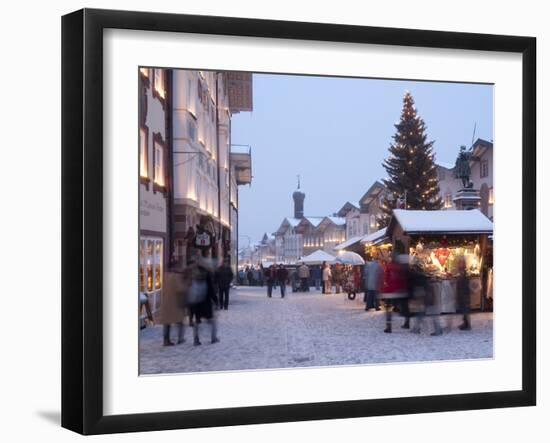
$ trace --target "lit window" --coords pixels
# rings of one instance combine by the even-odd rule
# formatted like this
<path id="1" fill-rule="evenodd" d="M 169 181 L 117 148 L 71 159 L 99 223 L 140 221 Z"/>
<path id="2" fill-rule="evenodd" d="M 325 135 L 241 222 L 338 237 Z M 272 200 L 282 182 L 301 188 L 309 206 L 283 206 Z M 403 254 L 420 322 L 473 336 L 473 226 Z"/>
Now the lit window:
<path id="1" fill-rule="evenodd" d="M 494 203 L 493 188 L 490 188 L 489 190 L 488 203 L 491 205 L 495 204 Z"/>
<path id="2" fill-rule="evenodd" d="M 155 243 L 155 255 L 154 253 L 155 261 L 155 276 L 154 285 L 155 289 L 160 289 L 162 286 L 162 241 L 158 240 Z"/>
<path id="3" fill-rule="evenodd" d="M 452 194 L 449 193 L 445 195 L 444 206 L 446 208 L 451 208 L 453 205 L 452 198 Z"/>
<path id="4" fill-rule="evenodd" d="M 377 222 L 376 217 L 373 213 L 371 216 L 370 214 L 370 224 L 371 228 L 376 228 L 377 226 Z"/>
<path id="5" fill-rule="evenodd" d="M 480 176 L 481 178 L 488 177 L 489 173 L 489 167 L 488 160 L 482 160 L 480 164 Z"/>
<path id="6" fill-rule="evenodd" d="M 154 146 L 154 183 L 160 186 L 165 186 L 164 167 L 164 147 L 160 142 L 155 141 Z"/>
<path id="7" fill-rule="evenodd" d="M 164 71 L 161 69 L 155 69 L 154 72 L 154 88 L 156 93 L 163 99 L 164 99 L 166 94 L 164 78 Z"/>
<path id="8" fill-rule="evenodd" d="M 140 260 L 139 281 L 140 291 L 150 293 L 162 288 L 163 253 L 163 240 L 158 238 L 142 237 L 140 240 Z"/>
<path id="9" fill-rule="evenodd" d="M 139 143 L 140 155 L 139 159 L 140 163 L 140 176 L 144 178 L 148 178 L 148 130 L 144 127 L 140 127 L 139 134 Z"/>

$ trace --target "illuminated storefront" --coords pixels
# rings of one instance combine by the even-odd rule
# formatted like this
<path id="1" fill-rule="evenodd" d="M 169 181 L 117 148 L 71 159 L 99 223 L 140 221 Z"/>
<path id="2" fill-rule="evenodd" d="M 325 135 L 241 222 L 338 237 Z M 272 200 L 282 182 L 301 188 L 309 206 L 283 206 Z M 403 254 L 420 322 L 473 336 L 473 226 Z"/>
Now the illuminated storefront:
<path id="1" fill-rule="evenodd" d="M 139 254 L 140 258 L 139 269 L 139 290 L 148 296 L 152 310 L 155 311 L 160 308 L 161 298 L 161 292 L 163 285 L 164 251 L 164 240 L 158 237 L 140 236 L 140 247 Z"/>

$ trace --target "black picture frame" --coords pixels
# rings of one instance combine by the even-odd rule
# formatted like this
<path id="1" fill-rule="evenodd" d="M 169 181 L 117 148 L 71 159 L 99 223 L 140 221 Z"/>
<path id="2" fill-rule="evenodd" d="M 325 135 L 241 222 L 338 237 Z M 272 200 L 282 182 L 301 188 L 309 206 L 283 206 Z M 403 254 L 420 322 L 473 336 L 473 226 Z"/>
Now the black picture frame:
<path id="1" fill-rule="evenodd" d="M 88 9 L 83 9 L 64 16 L 62 20 L 62 426 L 82 434 L 96 434 L 312 420 L 525 406 L 536 405 L 536 82 L 536 38 L 527 37 L 385 28 L 236 18 Z M 103 413 L 103 345 L 102 338 L 103 192 L 102 149 L 103 31 L 110 28 L 254 37 L 376 44 L 431 48 L 446 48 L 517 53 L 522 55 L 523 82 L 522 113 L 522 223 L 522 289 L 521 302 L 522 330 L 522 389 L 515 391 L 493 392 L 299 404 L 291 404 L 107 416 Z"/>

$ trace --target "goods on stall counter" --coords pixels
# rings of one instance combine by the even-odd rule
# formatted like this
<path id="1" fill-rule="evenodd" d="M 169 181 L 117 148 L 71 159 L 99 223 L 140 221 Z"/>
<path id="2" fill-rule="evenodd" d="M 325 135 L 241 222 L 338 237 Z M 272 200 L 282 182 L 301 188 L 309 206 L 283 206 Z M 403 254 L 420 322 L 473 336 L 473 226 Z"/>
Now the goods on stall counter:
<path id="1" fill-rule="evenodd" d="M 434 254 L 441 266 L 444 266 L 450 254 L 450 250 L 447 248 L 439 248 L 434 250 Z"/>

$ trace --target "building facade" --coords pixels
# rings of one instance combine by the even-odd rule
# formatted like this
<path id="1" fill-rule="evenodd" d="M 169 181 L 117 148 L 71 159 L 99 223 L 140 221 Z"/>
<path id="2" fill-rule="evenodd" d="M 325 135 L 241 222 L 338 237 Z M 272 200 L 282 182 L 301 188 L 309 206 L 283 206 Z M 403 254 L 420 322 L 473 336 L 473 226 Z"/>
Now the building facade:
<path id="1" fill-rule="evenodd" d="M 237 111 L 232 110 L 230 83 L 232 73 L 211 71 L 173 70 L 173 86 L 172 123 L 174 166 L 174 209 L 174 261 L 185 264 L 195 252 L 197 231 L 203 230 L 209 234 L 207 247 L 202 249 L 204 255 L 227 258 L 236 263 L 238 208 L 238 184 L 250 183 L 251 175 L 250 152 L 240 153 L 236 159 L 231 150 L 231 117 L 233 113 L 252 109 L 251 95 L 252 81 L 251 75 L 238 86 L 242 89 L 249 89 L 249 103 L 240 102 Z M 242 179 L 247 169 L 249 181 Z"/>
<path id="2" fill-rule="evenodd" d="M 482 139 L 477 139 L 472 148 L 472 154 L 470 163 L 471 173 L 470 179 L 473 184 L 474 189 L 479 190 L 480 202 L 480 211 L 484 214 L 491 220 L 493 220 L 494 197 L 493 176 L 493 143 Z"/>
<path id="3" fill-rule="evenodd" d="M 153 311 L 160 309 L 163 284 L 163 272 L 171 268 L 184 266 L 196 251 L 206 256 L 229 258 L 236 269 L 238 228 L 238 186 L 251 182 L 251 151 L 233 153 L 231 143 L 231 117 L 235 112 L 252 111 L 252 74 L 242 73 L 148 68 L 144 67 L 139 69 L 139 208 L 140 239 L 139 290 L 147 295 Z"/>
<path id="4" fill-rule="evenodd" d="M 436 164 L 440 196 L 443 202 L 443 207 L 441 208 L 446 210 L 451 209 L 456 209 L 454 201 L 458 191 L 463 188 L 461 180 L 455 177 L 454 166 L 440 164 Z"/>
<path id="5" fill-rule="evenodd" d="M 139 225 L 140 229 L 139 250 L 139 291 L 147 295 L 153 312 L 160 308 L 164 269 L 168 261 L 168 216 L 170 196 L 170 182 L 172 178 L 170 172 L 167 130 L 168 124 L 167 100 L 169 95 L 168 72 L 162 69 L 139 68 L 139 131 L 138 135 L 139 145 Z"/>
<path id="6" fill-rule="evenodd" d="M 293 193 L 294 209 L 294 217 L 285 217 L 274 234 L 275 256 L 275 261 L 286 263 L 294 263 L 303 256 L 308 255 L 318 250 L 322 250 L 330 254 L 335 255 L 337 251 L 333 248 L 345 239 L 346 231 L 346 219 L 337 215 L 331 216 L 304 216 L 304 206 L 305 194 L 299 189 Z"/>
<path id="7" fill-rule="evenodd" d="M 492 220 L 493 218 L 494 195 L 493 182 L 493 143 L 482 139 L 477 139 L 470 149 L 470 180 L 473 185 L 473 190 L 479 193 L 479 206 L 482 213 Z M 454 166 L 440 164 L 436 164 L 440 191 L 440 195 L 443 201 L 443 209 L 457 209 L 455 199 L 463 187 L 461 180 L 455 177 Z"/>
<path id="8" fill-rule="evenodd" d="M 375 181 L 360 199 L 359 204 L 360 215 L 359 222 L 363 235 L 367 235 L 380 230 L 379 221 L 383 213 L 382 207 L 388 192 L 385 186 L 379 181 Z"/>

